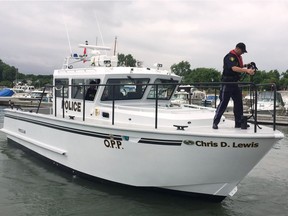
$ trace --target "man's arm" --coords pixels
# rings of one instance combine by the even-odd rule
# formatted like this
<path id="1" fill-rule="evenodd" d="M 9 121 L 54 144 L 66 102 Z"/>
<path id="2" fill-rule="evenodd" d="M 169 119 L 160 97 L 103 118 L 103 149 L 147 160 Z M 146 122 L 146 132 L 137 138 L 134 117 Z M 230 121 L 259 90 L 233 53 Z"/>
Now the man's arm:
<path id="1" fill-rule="evenodd" d="M 255 70 L 254 69 L 242 68 L 237 66 L 233 66 L 232 69 L 234 72 L 242 73 L 246 73 L 250 75 L 254 75 Z"/>

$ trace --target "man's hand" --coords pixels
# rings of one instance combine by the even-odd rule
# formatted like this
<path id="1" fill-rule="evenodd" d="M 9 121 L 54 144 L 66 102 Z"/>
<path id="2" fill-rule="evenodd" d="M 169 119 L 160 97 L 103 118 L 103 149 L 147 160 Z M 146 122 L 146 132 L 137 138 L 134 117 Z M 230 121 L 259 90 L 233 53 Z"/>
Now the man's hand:
<path id="1" fill-rule="evenodd" d="M 246 69 L 246 73 L 248 73 L 250 75 L 254 75 L 255 71 L 255 69 Z"/>

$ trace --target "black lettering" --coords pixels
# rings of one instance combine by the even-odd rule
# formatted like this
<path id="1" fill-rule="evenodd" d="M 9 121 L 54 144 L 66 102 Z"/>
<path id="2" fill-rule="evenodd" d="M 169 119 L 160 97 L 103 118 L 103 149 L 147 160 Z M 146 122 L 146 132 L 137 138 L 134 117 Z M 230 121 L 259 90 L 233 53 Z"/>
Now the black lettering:
<path id="1" fill-rule="evenodd" d="M 78 102 L 78 112 L 81 112 L 81 104 L 82 103 Z"/>
<path id="2" fill-rule="evenodd" d="M 117 148 L 120 149 L 121 144 L 122 145 L 121 141 L 117 141 L 116 144 L 117 144 Z"/>
<path id="3" fill-rule="evenodd" d="M 123 149 L 122 144 L 123 143 L 119 140 L 117 140 L 109 139 L 111 140 L 105 139 L 104 141 L 104 145 L 108 148 Z"/>
<path id="4" fill-rule="evenodd" d="M 110 143 L 106 138 L 104 141 L 104 145 L 107 147 L 110 147 Z"/>
<path id="5" fill-rule="evenodd" d="M 65 109 L 68 109 L 68 101 L 65 101 L 65 106 L 64 104 Z"/>
<path id="6" fill-rule="evenodd" d="M 71 102 L 72 101 L 68 101 L 68 104 L 69 110 L 73 110 L 73 108 Z"/>
<path id="7" fill-rule="evenodd" d="M 114 148 L 115 143 L 116 144 L 115 140 L 110 140 L 111 144 L 111 148 Z"/>
<path id="8" fill-rule="evenodd" d="M 196 141 L 195 144 L 200 147 L 218 147 L 218 144 L 215 142 L 211 141 L 207 142 L 201 141 Z"/>
<path id="9" fill-rule="evenodd" d="M 78 112 L 81 112 L 81 102 L 65 101 L 64 105 L 65 109 Z"/>
<path id="10" fill-rule="evenodd" d="M 221 142 L 220 145 L 221 143 L 221 147 L 227 147 L 229 145 L 225 142 Z"/>
<path id="11" fill-rule="evenodd" d="M 74 102 L 74 106 L 72 107 L 74 107 L 74 111 L 78 111 L 78 103 Z"/>
<path id="12" fill-rule="evenodd" d="M 257 148 L 259 145 L 259 143 L 253 143 L 255 142 L 249 143 L 238 143 L 238 144 L 234 142 L 233 143 L 233 148 Z"/>

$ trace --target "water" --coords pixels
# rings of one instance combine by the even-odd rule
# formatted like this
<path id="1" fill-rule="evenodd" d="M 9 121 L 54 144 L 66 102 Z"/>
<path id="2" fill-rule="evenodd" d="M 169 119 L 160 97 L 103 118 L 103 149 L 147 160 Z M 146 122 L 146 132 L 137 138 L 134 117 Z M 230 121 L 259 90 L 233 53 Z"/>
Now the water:
<path id="1" fill-rule="evenodd" d="M 44 215 L 59 216 L 91 216 L 89 215 L 110 216 L 154 216 L 185 215 L 206 216 L 254 216 L 261 215 L 282 216 L 287 215 L 288 185 L 288 127 L 279 127 L 277 128 L 285 133 L 285 138 L 272 149 L 266 156 L 241 183 L 238 187 L 238 191 L 232 198 L 226 198 L 222 203 L 213 203 L 190 198 L 177 196 L 158 192 L 127 188 L 114 185 L 97 182 L 91 182 L 69 174 L 55 168 L 11 145 L 8 145 L 5 135 L 0 132 L 0 216 L 40 216 Z M 0 107 L 0 128 L 3 124 L 3 109 Z"/>

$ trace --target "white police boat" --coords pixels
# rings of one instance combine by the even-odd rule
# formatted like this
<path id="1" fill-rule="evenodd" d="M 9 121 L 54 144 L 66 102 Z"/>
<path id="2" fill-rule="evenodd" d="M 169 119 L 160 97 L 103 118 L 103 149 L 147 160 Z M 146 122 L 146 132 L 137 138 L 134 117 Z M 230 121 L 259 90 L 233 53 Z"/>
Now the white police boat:
<path id="1" fill-rule="evenodd" d="M 251 126 L 245 130 L 234 128 L 234 121 L 222 119 L 218 130 L 213 130 L 212 125 L 214 110 L 198 107 L 172 106 L 170 101 L 177 88 L 180 84 L 181 78 L 173 73 L 157 68 L 117 66 L 117 57 L 101 54 L 109 48 L 89 45 L 79 45 L 91 51 L 91 55 L 80 56 L 76 55 L 68 57 L 62 69 L 54 70 L 53 97 L 53 114 L 42 114 L 38 112 L 30 112 L 14 108 L 5 109 L 4 125 L 1 131 L 7 134 L 8 141 L 15 143 L 41 156 L 59 167 L 67 168 L 75 174 L 84 175 L 111 182 L 138 187 L 160 189 L 188 194 L 211 197 L 219 201 L 236 192 L 239 183 L 279 140 L 283 138 L 283 134 L 275 129 L 263 126 L 261 130 Z M 83 65 L 76 68 L 79 63 Z"/>

